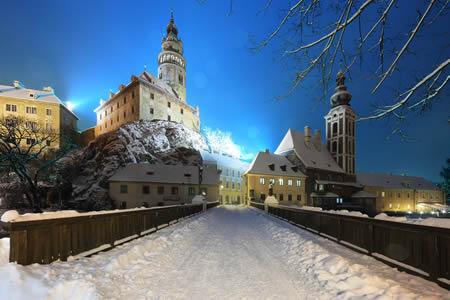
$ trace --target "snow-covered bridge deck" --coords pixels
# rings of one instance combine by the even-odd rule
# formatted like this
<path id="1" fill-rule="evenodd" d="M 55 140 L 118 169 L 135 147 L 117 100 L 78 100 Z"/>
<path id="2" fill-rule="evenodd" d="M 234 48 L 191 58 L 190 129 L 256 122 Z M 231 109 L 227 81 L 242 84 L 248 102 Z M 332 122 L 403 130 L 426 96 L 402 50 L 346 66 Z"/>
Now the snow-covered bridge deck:
<path id="1" fill-rule="evenodd" d="M 448 292 L 434 283 L 396 270 L 370 257 L 359 254 L 342 246 L 281 221 L 251 208 L 219 207 L 206 213 L 168 227 L 153 234 L 120 246 L 108 252 L 70 262 L 58 262 L 48 265 L 38 265 L 22 266 L 8 263 L 4 260 L 0 262 L 0 299 L 42 299 L 46 298 L 63 299 L 135 299 L 154 298 L 171 299 L 176 298 L 205 299 L 267 299 L 389 298 L 413 299 L 426 297 L 440 299 L 448 297 Z"/>

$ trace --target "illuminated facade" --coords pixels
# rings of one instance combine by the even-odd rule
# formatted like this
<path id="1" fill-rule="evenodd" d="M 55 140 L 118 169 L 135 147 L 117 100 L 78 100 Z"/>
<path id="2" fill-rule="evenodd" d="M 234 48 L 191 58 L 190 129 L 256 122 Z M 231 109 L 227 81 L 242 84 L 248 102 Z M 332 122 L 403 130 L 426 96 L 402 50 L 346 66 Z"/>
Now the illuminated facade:
<path id="1" fill-rule="evenodd" d="M 219 201 L 223 204 L 244 204 L 245 187 L 243 183 L 242 176 L 249 165 L 237 158 L 224 154 L 202 151 L 202 155 L 203 161 L 208 163 L 211 162 L 215 163 L 220 172 L 220 180 Z"/>
<path id="2" fill-rule="evenodd" d="M 53 131 L 61 136 L 63 134 L 71 138 L 76 138 L 77 134 L 76 130 L 77 126 L 78 117 L 64 105 L 60 99 L 55 95 L 54 91 L 51 87 L 47 87 L 40 90 L 30 89 L 23 86 L 19 81 L 15 81 L 13 86 L 0 85 L 0 118 L 6 118 L 11 117 L 24 119 L 27 125 L 29 124 L 31 128 L 40 128 Z M 58 149 L 61 145 L 62 140 L 58 139 L 47 147 L 54 149 Z M 23 141 L 23 145 L 27 146 L 27 141 Z"/>
<path id="3" fill-rule="evenodd" d="M 364 185 L 364 190 L 376 195 L 376 208 L 377 212 L 389 211 L 392 212 L 403 212 L 438 211 L 445 204 L 446 194 L 442 191 L 431 182 L 423 178 L 419 177 L 408 176 L 388 174 L 366 173 L 358 173 L 357 178 L 358 182 Z"/>
<path id="4" fill-rule="evenodd" d="M 200 128 L 200 116 L 199 107 L 195 108 L 189 105 L 186 100 L 186 64 L 183 54 L 183 46 L 182 42 L 178 37 L 178 31 L 172 16 L 167 27 L 167 33 L 162 42 L 162 49 L 158 57 L 158 76 L 156 77 L 146 71 L 138 76 L 132 76 L 129 84 L 120 86 L 117 93 L 110 92 L 108 101 L 101 100 L 99 107 L 95 109 L 97 117 L 97 124 L 95 128 L 95 137 L 117 129 L 124 124 L 135 121 L 142 120 L 166 120 L 181 123 L 193 130 L 199 132 Z"/>
<path id="5" fill-rule="evenodd" d="M 298 167 L 291 163 L 285 156 L 272 154 L 267 150 L 264 152 L 259 152 L 247 170 L 244 174 L 245 200 L 248 204 L 248 201 L 264 202 L 265 198 L 272 195 L 278 200 L 281 205 L 306 205 L 305 183 L 306 175 L 301 172 Z"/>

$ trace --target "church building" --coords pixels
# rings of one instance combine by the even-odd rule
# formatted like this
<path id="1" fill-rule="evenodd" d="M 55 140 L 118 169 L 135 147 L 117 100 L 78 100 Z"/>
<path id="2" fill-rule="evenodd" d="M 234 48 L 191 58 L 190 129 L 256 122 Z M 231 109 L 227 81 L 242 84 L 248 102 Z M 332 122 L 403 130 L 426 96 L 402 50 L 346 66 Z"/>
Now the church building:
<path id="1" fill-rule="evenodd" d="M 158 75 L 156 77 L 146 71 L 137 76 L 133 75 L 129 83 L 125 85 L 120 85 L 117 92 L 110 92 L 108 100 L 100 100 L 100 106 L 95 109 L 97 117 L 97 124 L 95 128 L 95 137 L 117 129 L 127 123 L 140 120 L 166 120 L 180 123 L 197 132 L 200 132 L 200 113 L 198 107 L 194 108 L 187 103 L 186 96 L 186 63 L 183 53 L 183 42 L 178 36 L 178 31 L 172 14 L 171 18 L 166 30 L 166 34 L 162 41 L 162 49 L 158 57 Z"/>
<path id="2" fill-rule="evenodd" d="M 274 162 L 263 161 L 259 155 L 244 174 L 249 187 L 246 197 L 249 201 L 264 201 L 268 185 L 262 176 L 260 169 L 271 169 L 270 177 L 273 191 L 283 189 L 284 178 L 286 174 L 286 170 L 297 171 L 303 186 L 304 197 L 298 204 L 319 207 L 326 209 L 343 209 L 361 211 L 370 215 L 374 215 L 380 212 L 405 212 L 433 210 L 441 208 L 444 203 L 445 194 L 424 178 L 408 176 L 387 174 L 356 173 L 355 154 L 355 125 L 356 115 L 350 105 L 352 96 L 345 86 L 345 75 L 340 71 L 337 76 L 335 92 L 331 97 L 331 108 L 325 117 L 326 129 L 325 139 L 326 143 L 322 143 L 321 131 L 317 130 L 312 133 L 311 128 L 306 125 L 303 132 L 289 129 L 273 155 L 266 152 L 266 156 L 279 161 L 284 157 L 292 166 L 288 168 L 288 163 L 283 163 L 284 168 L 276 168 Z M 278 201 L 283 204 L 284 195 L 273 192 Z M 259 177 L 259 183 L 252 183 L 251 177 Z M 292 202 L 288 201 L 287 205 L 299 205 Z M 253 167 L 259 164 L 259 170 Z"/>

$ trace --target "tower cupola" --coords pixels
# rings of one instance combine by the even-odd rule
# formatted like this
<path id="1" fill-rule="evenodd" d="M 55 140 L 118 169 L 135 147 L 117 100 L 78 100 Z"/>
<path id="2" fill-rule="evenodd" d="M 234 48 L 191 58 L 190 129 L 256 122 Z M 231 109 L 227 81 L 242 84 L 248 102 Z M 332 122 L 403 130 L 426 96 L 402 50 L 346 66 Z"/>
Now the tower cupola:
<path id="1" fill-rule="evenodd" d="M 331 96 L 330 101 L 331 106 L 334 107 L 341 105 L 349 105 L 350 99 L 351 101 L 352 96 L 350 92 L 348 92 L 347 88 L 345 85 L 345 76 L 343 72 L 339 71 L 337 75 L 335 93 Z"/>

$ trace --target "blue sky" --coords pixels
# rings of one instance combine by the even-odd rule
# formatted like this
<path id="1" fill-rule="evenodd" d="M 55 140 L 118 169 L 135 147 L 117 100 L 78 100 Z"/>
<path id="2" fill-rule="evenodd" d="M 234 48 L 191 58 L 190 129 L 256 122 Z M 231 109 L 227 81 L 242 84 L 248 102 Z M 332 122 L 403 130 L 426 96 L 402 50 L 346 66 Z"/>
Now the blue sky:
<path id="1" fill-rule="evenodd" d="M 76 103 L 75 111 L 80 118 L 79 129 L 95 125 L 94 109 L 102 98 L 106 98 L 109 90 L 115 91 L 121 83 L 127 83 L 132 75 L 142 72 L 145 64 L 150 73 L 157 73 L 157 56 L 160 50 L 160 43 L 173 8 L 180 36 L 184 43 L 187 63 L 187 98 L 189 103 L 200 107 L 202 125 L 231 132 L 235 142 L 245 147 L 246 151 L 253 152 L 267 148 L 274 151 L 289 127 L 302 130 L 305 125 L 324 130 L 324 117 L 330 105 L 316 100 L 322 91 L 312 83 L 302 87 L 284 101 L 274 101 L 275 97 L 286 91 L 291 81 L 294 68 L 291 61 L 280 58 L 281 40 L 257 53 L 251 51 L 252 41 L 263 38 L 279 21 L 287 2 L 278 0 L 265 14 L 256 14 L 266 1 L 234 1 L 232 14 L 228 15 L 229 4 L 227 0 L 210 0 L 203 4 L 196 0 L 176 1 L 82 1 L 8 1 L 2 4 L 3 12 L 0 22 L 0 83 L 7 84 L 18 79 L 31 89 L 51 85 L 62 100 Z M 450 155 L 450 128 L 449 124 L 450 106 L 447 93 L 433 107 L 433 111 L 410 119 L 403 125 L 409 137 L 409 142 L 396 137 L 387 138 L 394 124 L 385 120 L 359 123 L 357 129 L 357 170 L 390 172 L 424 176 L 435 181 L 439 179 L 439 170 Z M 353 95 L 352 106 L 360 115 L 370 113 L 374 100 L 387 98 L 394 86 L 387 85 L 375 96 L 370 94 L 369 78 L 364 71 L 358 72 L 346 83 Z M 416 45 L 428 55 L 407 61 L 402 67 L 405 73 L 413 66 L 420 70 L 421 64 L 432 63 L 440 56 L 449 56 L 448 43 L 431 34 Z M 399 24 L 411 25 L 417 13 L 413 9 L 411 14 L 396 14 Z M 400 73 L 396 82 L 401 82 L 404 76 Z M 438 26 L 449 26 L 448 19 Z M 447 48 L 435 47 L 442 42 Z"/>

